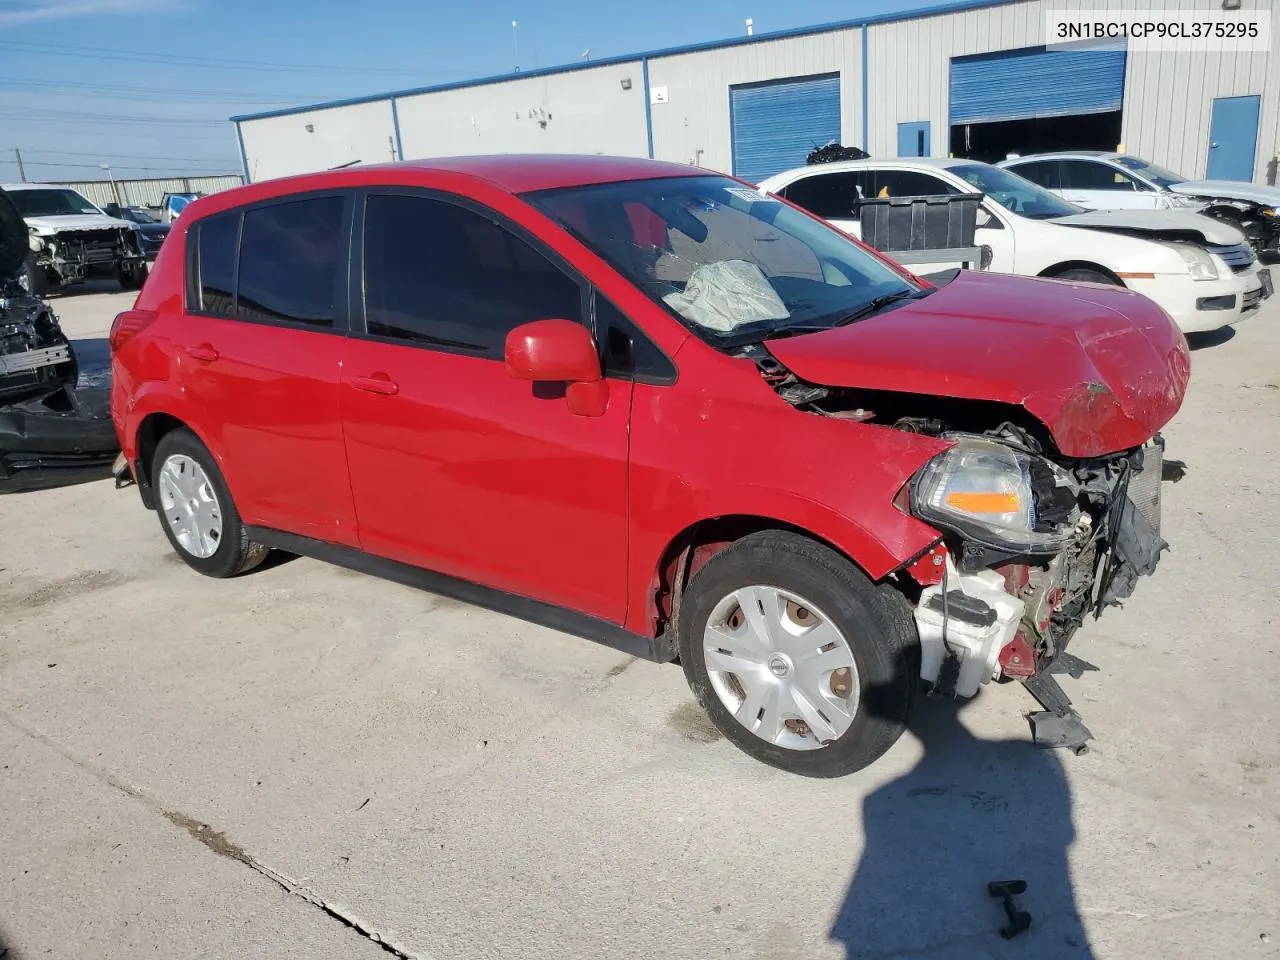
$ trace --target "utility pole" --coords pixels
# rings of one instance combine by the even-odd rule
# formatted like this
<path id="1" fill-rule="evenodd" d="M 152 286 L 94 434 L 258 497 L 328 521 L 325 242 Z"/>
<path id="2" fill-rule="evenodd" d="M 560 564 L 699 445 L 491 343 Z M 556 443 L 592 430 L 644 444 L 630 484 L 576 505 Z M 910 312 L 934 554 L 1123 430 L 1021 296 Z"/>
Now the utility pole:
<path id="1" fill-rule="evenodd" d="M 19 148 L 15 147 L 14 151 L 20 176 L 20 180 L 24 183 L 28 182 L 25 172 L 25 169 L 22 156 Z"/>

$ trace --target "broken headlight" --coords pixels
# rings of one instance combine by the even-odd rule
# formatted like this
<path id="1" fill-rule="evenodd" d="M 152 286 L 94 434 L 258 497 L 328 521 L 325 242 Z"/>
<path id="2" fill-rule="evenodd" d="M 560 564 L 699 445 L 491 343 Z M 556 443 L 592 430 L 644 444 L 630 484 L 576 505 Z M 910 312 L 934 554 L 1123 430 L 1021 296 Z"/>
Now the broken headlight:
<path id="1" fill-rule="evenodd" d="M 1203 248 L 1192 243 L 1180 242 L 1166 242 L 1161 244 L 1173 250 L 1184 260 L 1192 280 L 1205 281 L 1218 279 L 1219 273 L 1213 257 Z"/>
<path id="2" fill-rule="evenodd" d="M 957 443 L 934 458 L 918 472 L 911 484 L 911 511 L 922 520 L 988 547 L 1017 554 L 1056 554 L 1070 541 L 1080 517 L 1071 489 L 1074 482 L 1062 471 L 1046 459 L 977 435 L 948 436 Z"/>

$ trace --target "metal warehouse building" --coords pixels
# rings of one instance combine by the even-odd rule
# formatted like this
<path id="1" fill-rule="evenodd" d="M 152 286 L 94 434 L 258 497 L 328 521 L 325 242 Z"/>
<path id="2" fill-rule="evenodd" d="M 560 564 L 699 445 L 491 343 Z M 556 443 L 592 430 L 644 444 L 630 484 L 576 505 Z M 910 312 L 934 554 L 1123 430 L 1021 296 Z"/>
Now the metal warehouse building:
<path id="1" fill-rule="evenodd" d="M 1123 149 L 1192 177 L 1275 181 L 1280 138 L 1280 53 L 1133 52 L 1121 45 L 1102 49 L 1045 49 L 1046 10 L 1217 10 L 1218 0 L 1008 0 L 972 2 L 697 45 L 235 118 L 247 180 L 251 181 L 362 163 L 470 153 L 557 152 L 634 155 L 695 164 L 756 180 L 802 163 L 812 147 L 834 141 L 863 147 L 873 156 L 966 156 L 986 160 L 1050 149 Z M 1240 0 L 1242 10 L 1269 11 L 1272 37 L 1280 39 L 1280 0 Z"/>

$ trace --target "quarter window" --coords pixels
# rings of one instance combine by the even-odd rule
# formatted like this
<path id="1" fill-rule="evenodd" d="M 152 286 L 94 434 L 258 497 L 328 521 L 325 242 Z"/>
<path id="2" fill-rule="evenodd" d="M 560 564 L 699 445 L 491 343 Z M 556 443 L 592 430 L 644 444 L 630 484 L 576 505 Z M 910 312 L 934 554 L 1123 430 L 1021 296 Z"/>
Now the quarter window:
<path id="1" fill-rule="evenodd" d="M 371 335 L 460 349 L 500 358 L 507 332 L 524 323 L 542 319 L 569 319 L 582 323 L 582 291 L 580 285 L 538 250 L 491 219 L 469 209 L 428 197 L 372 195 L 367 198 L 365 220 L 364 291 L 367 332 Z"/>
<path id="2" fill-rule="evenodd" d="M 338 195 L 281 203 L 248 210 L 245 214 L 240 254 L 237 307 L 239 318 L 251 320 L 287 321 L 322 327 L 333 327 L 337 311 L 340 278 L 345 272 L 345 247 L 342 234 L 344 198 Z"/>
<path id="3" fill-rule="evenodd" d="M 234 273 L 240 226 L 240 212 L 235 211 L 214 215 L 200 222 L 198 235 L 199 310 L 204 313 L 228 317 L 234 316 Z"/>

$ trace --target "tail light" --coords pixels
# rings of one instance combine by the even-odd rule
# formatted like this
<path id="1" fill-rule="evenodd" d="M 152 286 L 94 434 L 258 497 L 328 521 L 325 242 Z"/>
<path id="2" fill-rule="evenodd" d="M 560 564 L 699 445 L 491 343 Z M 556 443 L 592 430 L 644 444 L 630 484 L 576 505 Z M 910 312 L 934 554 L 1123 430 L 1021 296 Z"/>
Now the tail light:
<path id="1" fill-rule="evenodd" d="M 147 327 L 157 318 L 157 312 L 150 310 L 143 310 L 133 309 L 118 314 L 111 324 L 108 340 L 110 349 L 113 353 L 118 351 L 131 339 Z"/>

